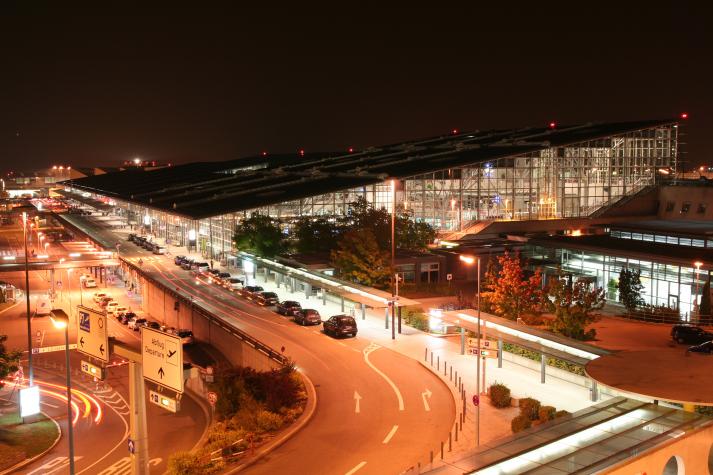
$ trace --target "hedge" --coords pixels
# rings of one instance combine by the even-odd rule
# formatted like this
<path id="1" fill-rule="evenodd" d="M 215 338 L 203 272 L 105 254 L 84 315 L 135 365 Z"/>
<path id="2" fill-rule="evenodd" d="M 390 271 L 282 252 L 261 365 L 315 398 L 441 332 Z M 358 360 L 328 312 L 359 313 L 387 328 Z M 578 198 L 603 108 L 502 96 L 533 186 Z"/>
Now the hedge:
<path id="1" fill-rule="evenodd" d="M 541 353 L 527 349 L 511 343 L 503 343 L 503 350 L 516 355 L 521 356 L 534 361 L 541 362 Z M 547 357 L 547 365 L 561 369 L 581 376 L 585 376 L 584 369 L 580 366 L 566 361 L 551 357 Z"/>
<path id="2" fill-rule="evenodd" d="M 488 387 L 488 394 L 490 399 L 490 403 L 494 406 L 500 408 L 509 407 L 511 404 L 511 392 L 509 388 L 504 384 L 496 382 Z"/>
<path id="3" fill-rule="evenodd" d="M 532 421 L 527 417 L 521 414 L 512 419 L 511 424 L 511 429 L 513 433 L 516 433 L 529 428 L 532 426 Z"/>
<path id="4" fill-rule="evenodd" d="M 523 398 L 519 400 L 520 415 L 527 417 L 532 421 L 539 419 L 539 412 L 541 404 L 537 399 L 527 397 L 529 398 Z"/>

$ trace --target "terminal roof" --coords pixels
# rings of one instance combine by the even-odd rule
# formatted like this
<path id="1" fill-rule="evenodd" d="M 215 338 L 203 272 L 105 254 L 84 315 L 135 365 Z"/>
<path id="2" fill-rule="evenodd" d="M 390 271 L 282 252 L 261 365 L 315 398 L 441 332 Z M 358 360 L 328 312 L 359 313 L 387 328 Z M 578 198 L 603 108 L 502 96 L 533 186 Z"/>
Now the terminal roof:
<path id="1" fill-rule="evenodd" d="M 570 144 L 607 138 L 614 135 L 676 123 L 675 119 L 609 123 L 588 123 L 584 125 L 475 131 L 375 147 L 344 154 L 325 154 L 263 155 L 222 162 L 200 162 L 148 171 L 133 169 L 62 182 L 71 187 L 195 219 L 254 209 L 270 205 L 382 182 L 391 178 L 399 179 L 476 164 Z"/>

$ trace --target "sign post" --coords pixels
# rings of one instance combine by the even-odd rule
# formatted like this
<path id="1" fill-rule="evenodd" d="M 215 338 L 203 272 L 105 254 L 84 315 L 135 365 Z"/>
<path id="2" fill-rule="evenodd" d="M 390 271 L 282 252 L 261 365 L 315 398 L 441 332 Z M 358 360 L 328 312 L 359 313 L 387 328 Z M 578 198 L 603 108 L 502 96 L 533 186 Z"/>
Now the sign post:
<path id="1" fill-rule="evenodd" d="M 105 363 L 109 361 L 108 327 L 105 313 L 86 307 L 78 306 L 77 350 L 86 355 L 97 359 Z"/>
<path id="2" fill-rule="evenodd" d="M 143 375 L 144 379 L 182 394 L 184 389 L 183 360 L 183 350 L 180 337 L 146 327 L 141 327 L 141 344 Z"/>

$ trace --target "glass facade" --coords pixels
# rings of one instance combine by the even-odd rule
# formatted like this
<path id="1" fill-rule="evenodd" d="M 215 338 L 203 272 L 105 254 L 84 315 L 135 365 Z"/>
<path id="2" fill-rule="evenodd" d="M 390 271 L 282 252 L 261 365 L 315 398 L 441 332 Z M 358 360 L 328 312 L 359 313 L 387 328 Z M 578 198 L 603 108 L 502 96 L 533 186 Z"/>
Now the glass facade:
<path id="1" fill-rule="evenodd" d="M 707 271 L 699 271 L 694 267 L 634 259 L 582 250 L 562 248 L 554 248 L 532 245 L 526 245 L 523 255 L 532 261 L 532 268 L 541 267 L 545 273 L 553 275 L 560 266 L 563 271 L 588 278 L 597 286 L 606 289 L 607 302 L 618 303 L 618 295 L 617 284 L 622 268 L 641 271 L 642 297 L 647 305 L 666 306 L 674 309 L 678 308 L 681 315 L 687 317 L 693 313 L 696 299 L 700 304 L 700 293 L 707 279 Z"/>

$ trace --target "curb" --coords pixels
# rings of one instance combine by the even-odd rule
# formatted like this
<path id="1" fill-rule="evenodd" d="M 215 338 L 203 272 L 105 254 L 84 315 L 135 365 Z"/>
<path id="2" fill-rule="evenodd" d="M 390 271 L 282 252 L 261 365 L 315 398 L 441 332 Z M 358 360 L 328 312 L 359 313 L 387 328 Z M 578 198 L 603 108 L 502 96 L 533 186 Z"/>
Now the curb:
<path id="1" fill-rule="evenodd" d="M 1 314 L 11 309 L 20 304 L 20 302 L 15 302 L 14 304 L 2 310 L 0 310 L 0 314 Z M 0 472 L 0 473 L 4 473 L 2 472 Z"/>
<path id="2" fill-rule="evenodd" d="M 186 392 L 201 408 L 203 412 L 206 419 L 206 425 L 204 429 L 203 433 L 199 439 L 189 451 L 194 451 L 204 444 L 207 438 L 208 432 L 213 422 L 211 412 L 207 407 L 203 398 L 201 398 L 199 394 L 194 391 L 190 389 L 186 388 Z"/>
<path id="3" fill-rule="evenodd" d="M 24 460 L 13 466 L 3 471 L 0 471 L 0 475 L 4 475 L 9 474 L 26 466 L 34 462 L 45 455 L 55 447 L 58 443 L 62 436 L 62 432 L 60 427 L 56 420 L 46 414 L 45 412 L 41 411 L 43 415 L 54 423 L 58 431 L 58 435 L 54 441 L 46 450 L 39 454 L 29 459 Z"/>
<path id="4" fill-rule="evenodd" d="M 279 437 L 262 447 L 252 459 L 230 470 L 222 473 L 225 475 L 231 475 L 239 472 L 251 466 L 276 449 L 306 426 L 313 416 L 317 405 L 317 397 L 315 388 L 310 378 L 300 371 L 299 373 L 302 378 L 308 393 L 308 397 L 307 404 L 303 413 L 295 424 Z"/>

